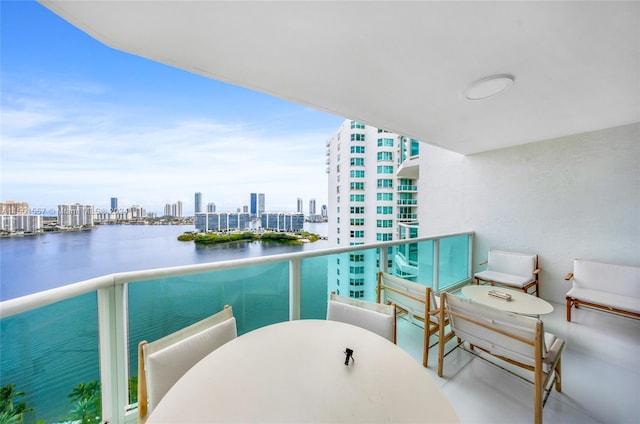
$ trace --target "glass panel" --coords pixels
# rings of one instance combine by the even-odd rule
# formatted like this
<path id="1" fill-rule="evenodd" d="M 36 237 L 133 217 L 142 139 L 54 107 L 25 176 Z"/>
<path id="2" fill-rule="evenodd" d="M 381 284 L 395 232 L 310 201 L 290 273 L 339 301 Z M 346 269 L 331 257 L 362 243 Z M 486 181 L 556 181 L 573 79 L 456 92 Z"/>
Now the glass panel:
<path id="1" fill-rule="evenodd" d="M 92 395 L 90 401 L 84 403 L 88 415 L 100 416 L 98 316 L 97 311 L 97 294 L 93 292 L 84 295 L 3 319 L 0 323 L 0 344 L 1 348 L 0 369 L 0 386 L 13 385 L 16 392 L 24 392 L 25 396 L 13 399 L 14 404 L 25 402 L 27 407 L 35 410 L 24 414 L 24 423 L 47 422 L 67 422 L 80 420 L 82 411 L 77 400 L 73 401 L 68 397 L 79 383 L 83 383 L 97 390 L 90 392 L 86 391 L 86 398 Z"/>
<path id="2" fill-rule="evenodd" d="M 276 263 L 252 266 L 222 271 L 173 277 L 128 284 L 129 322 L 129 340 L 130 376 L 137 376 L 137 348 L 140 341 L 145 340 L 150 342 L 172 333 L 219 311 L 227 304 L 232 306 L 239 335 L 267 325 L 288 320 L 289 316 L 289 262 L 285 261 Z M 130 403 L 134 403 L 134 399 L 130 399 Z"/>
<path id="3" fill-rule="evenodd" d="M 389 254 L 389 259 L 393 261 L 393 266 L 388 272 L 406 279 L 429 286 L 433 286 L 433 241 L 425 241 L 417 243 L 409 243 L 394 247 L 393 252 Z"/>
<path id="4" fill-rule="evenodd" d="M 304 259 L 301 262 L 301 306 L 300 315 L 301 319 L 325 319 L 326 315 L 328 294 L 328 263 L 329 259 L 336 262 L 338 255 L 330 255 Z"/>
<path id="5" fill-rule="evenodd" d="M 461 236 L 450 237 L 441 239 L 440 244 L 439 267 L 439 289 L 443 290 L 450 286 L 469 278 L 469 235 L 459 235 Z"/>

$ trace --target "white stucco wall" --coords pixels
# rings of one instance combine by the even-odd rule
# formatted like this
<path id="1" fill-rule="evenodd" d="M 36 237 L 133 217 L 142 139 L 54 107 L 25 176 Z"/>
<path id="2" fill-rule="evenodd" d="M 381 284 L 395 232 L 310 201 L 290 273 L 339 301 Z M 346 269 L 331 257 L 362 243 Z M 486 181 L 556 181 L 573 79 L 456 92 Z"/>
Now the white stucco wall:
<path id="1" fill-rule="evenodd" d="M 469 156 L 463 156 L 431 146 L 421 145 L 419 191 L 421 236 L 469 230 L 475 231 L 474 264 L 482 262 L 490 248 L 539 254 L 541 269 L 541 297 L 562 303 L 570 285 L 563 277 L 572 270 L 572 259 L 577 258 L 640 266 L 640 123 Z"/>

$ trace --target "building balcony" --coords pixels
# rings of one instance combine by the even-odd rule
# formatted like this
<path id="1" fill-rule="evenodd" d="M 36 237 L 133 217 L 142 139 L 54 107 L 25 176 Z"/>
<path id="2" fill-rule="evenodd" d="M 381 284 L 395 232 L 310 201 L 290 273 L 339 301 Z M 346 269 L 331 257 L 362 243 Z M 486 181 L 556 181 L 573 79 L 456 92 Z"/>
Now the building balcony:
<path id="1" fill-rule="evenodd" d="M 397 205 L 400 206 L 417 206 L 418 204 L 418 200 L 416 199 L 398 199 L 397 201 Z"/>
<path id="2" fill-rule="evenodd" d="M 415 193 L 419 190 L 418 189 L 417 185 L 398 185 L 397 187 L 397 191 L 400 192 L 406 192 Z"/>
<path id="3" fill-rule="evenodd" d="M 396 172 L 396 176 L 399 178 L 403 178 L 416 180 L 419 179 L 419 157 L 411 157 L 403 161 L 399 166 Z"/>

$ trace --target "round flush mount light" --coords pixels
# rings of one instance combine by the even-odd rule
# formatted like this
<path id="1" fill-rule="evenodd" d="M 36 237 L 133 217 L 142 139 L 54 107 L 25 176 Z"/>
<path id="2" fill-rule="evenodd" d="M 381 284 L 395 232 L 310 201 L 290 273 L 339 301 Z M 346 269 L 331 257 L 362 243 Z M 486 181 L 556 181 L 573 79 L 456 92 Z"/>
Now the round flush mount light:
<path id="1" fill-rule="evenodd" d="M 514 81 L 514 77 L 510 75 L 494 75 L 479 80 L 471 84 L 464 94 L 467 99 L 472 100 L 480 100 L 495 96 L 505 91 L 511 87 Z"/>

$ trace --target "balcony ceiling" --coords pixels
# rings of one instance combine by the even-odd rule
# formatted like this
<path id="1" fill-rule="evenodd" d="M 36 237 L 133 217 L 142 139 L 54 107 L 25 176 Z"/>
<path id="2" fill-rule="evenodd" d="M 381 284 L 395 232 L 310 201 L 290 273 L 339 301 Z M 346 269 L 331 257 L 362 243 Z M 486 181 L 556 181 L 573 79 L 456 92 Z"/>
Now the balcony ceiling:
<path id="1" fill-rule="evenodd" d="M 211 78 L 263 92 L 307 106 L 397 132 L 465 155 L 640 121 L 640 2 L 533 2 L 374 2 L 108 1 L 87 1 L 39 0 L 47 8 L 109 46 Z M 463 94 L 472 82 L 496 74 L 510 74 L 516 79 L 510 90 L 485 100 L 467 100 Z"/>

